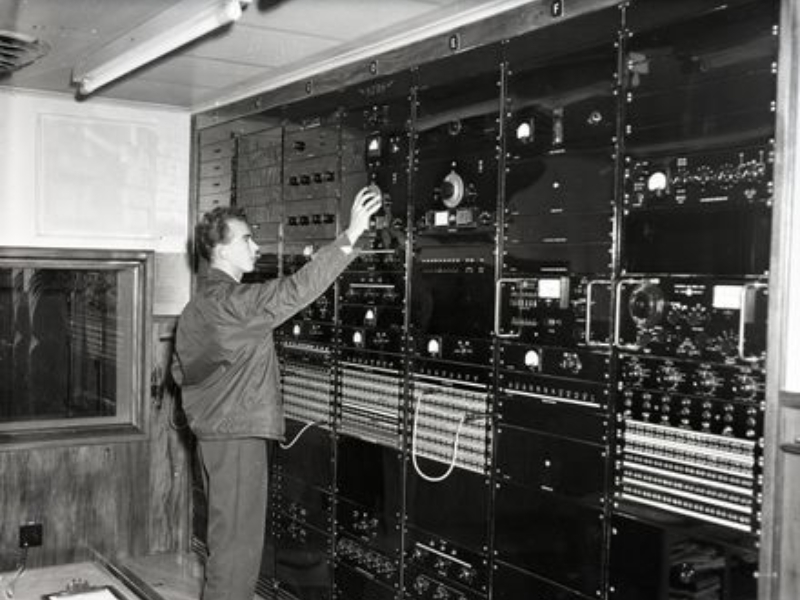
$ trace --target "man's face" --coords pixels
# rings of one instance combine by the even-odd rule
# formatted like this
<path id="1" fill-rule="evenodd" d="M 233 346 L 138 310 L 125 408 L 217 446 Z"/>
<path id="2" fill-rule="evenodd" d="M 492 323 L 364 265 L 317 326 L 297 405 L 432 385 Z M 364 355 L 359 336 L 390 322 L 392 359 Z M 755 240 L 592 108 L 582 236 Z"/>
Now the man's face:
<path id="1" fill-rule="evenodd" d="M 244 222 L 237 219 L 229 220 L 229 238 L 227 242 L 222 244 L 221 251 L 223 256 L 230 266 L 242 273 L 252 272 L 254 270 L 259 248 L 257 244 L 253 241 L 250 227 Z"/>

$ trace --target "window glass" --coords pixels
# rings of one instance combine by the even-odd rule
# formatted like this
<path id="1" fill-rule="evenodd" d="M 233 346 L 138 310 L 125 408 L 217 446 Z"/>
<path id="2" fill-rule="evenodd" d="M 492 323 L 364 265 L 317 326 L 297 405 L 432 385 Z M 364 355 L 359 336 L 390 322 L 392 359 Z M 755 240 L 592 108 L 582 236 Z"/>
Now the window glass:
<path id="1" fill-rule="evenodd" d="M 97 252 L 83 257 L 79 251 L 63 251 L 63 257 L 48 256 L 41 250 L 30 256 L 7 256 L 16 253 L 3 249 L 0 259 L 0 431 L 68 427 L 77 425 L 132 424 L 137 420 L 138 399 L 142 390 L 141 374 L 144 361 L 143 327 L 148 253 L 115 253 L 107 257 Z"/>

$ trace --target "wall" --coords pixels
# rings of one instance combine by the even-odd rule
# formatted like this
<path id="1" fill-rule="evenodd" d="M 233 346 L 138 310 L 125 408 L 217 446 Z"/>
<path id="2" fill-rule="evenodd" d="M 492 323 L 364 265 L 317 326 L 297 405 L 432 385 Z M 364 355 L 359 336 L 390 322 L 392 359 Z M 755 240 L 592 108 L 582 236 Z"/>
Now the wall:
<path id="1" fill-rule="evenodd" d="M 94 100 L 78 103 L 69 97 L 0 91 L 0 111 L 5 117 L 0 124 L 0 143 L 5 150 L 0 165 L 0 238 L 5 245 L 67 246 L 151 249 L 166 252 L 182 251 L 186 237 L 189 185 L 190 114 L 173 110 Z"/>
<path id="2" fill-rule="evenodd" d="M 0 144 L 4 149 L 0 163 L 0 244 L 7 246 L 66 247 L 146 249 L 156 251 L 155 313 L 149 356 L 153 362 L 143 372 L 163 375 L 170 350 L 174 317 L 188 298 L 191 278 L 185 255 L 188 221 L 190 129 L 190 114 L 175 110 L 92 100 L 80 103 L 63 96 L 4 91 L 0 93 Z M 0 449 L 0 571 L 13 568 L 17 559 L 19 525 L 31 519 L 43 522 L 44 544 L 28 552 L 28 567 L 69 562 L 83 558 L 91 548 L 107 555 L 129 555 L 178 550 L 186 547 L 188 514 L 187 446 L 182 431 L 175 426 L 174 398 L 168 393 L 143 399 L 148 405 L 145 437 L 132 441 L 107 439 L 93 444 Z"/>

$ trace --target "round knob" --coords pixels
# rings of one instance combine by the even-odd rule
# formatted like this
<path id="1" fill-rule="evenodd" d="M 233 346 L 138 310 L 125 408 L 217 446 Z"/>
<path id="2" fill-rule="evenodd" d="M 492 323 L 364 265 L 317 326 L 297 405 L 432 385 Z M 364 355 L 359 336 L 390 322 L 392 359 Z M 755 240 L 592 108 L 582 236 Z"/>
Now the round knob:
<path id="1" fill-rule="evenodd" d="M 686 311 L 686 320 L 689 325 L 693 327 L 698 327 L 704 324 L 708 318 L 707 309 L 703 306 L 696 306 Z"/>
<path id="2" fill-rule="evenodd" d="M 702 395 L 712 395 L 721 384 L 719 377 L 709 368 L 701 368 L 696 371 L 695 376 L 694 386 L 698 393 Z"/>
<path id="3" fill-rule="evenodd" d="M 647 371 L 641 363 L 637 361 L 631 361 L 625 363 L 623 367 L 622 374 L 624 382 L 629 385 L 641 385 L 644 381 L 647 375 Z"/>
<path id="4" fill-rule="evenodd" d="M 560 365 L 562 369 L 569 372 L 573 374 L 577 374 L 581 371 L 582 367 L 582 363 L 580 359 L 576 353 L 568 352 L 563 355 Z"/>
<path id="5" fill-rule="evenodd" d="M 455 189 L 452 183 L 446 180 L 442 183 L 441 190 L 442 196 L 444 200 L 450 199 L 454 195 Z"/>
<path id="6" fill-rule="evenodd" d="M 532 370 L 536 370 L 540 367 L 541 361 L 539 353 L 535 350 L 528 350 L 525 354 L 523 360 L 526 367 Z"/>
<path id="7" fill-rule="evenodd" d="M 533 135 L 533 126 L 531 121 L 524 121 L 517 126 L 516 131 L 516 138 L 521 142 L 526 143 L 532 141 Z"/>
<path id="8" fill-rule="evenodd" d="M 474 571 L 468 567 L 464 566 L 460 570 L 458 574 L 458 578 L 462 581 L 469 583 L 473 580 L 474 576 Z"/>
<path id="9" fill-rule="evenodd" d="M 420 575 L 416 579 L 414 585 L 415 590 L 418 594 L 422 594 L 427 591 L 431 583 L 427 579 Z"/>
<path id="10" fill-rule="evenodd" d="M 661 171 L 657 171 L 649 175 L 647 182 L 647 187 L 648 191 L 658 194 L 666 190 L 668 181 L 665 173 Z"/>
<path id="11" fill-rule="evenodd" d="M 663 292 L 657 285 L 650 283 L 645 283 L 634 290 L 630 297 L 628 302 L 629 314 L 638 327 L 652 327 L 658 324 L 663 318 L 666 303 Z"/>
<path id="12" fill-rule="evenodd" d="M 732 388 L 735 395 L 741 398 L 748 399 L 754 397 L 758 388 L 756 380 L 750 375 L 745 373 L 741 373 L 736 376 L 733 383 Z"/>
<path id="13" fill-rule="evenodd" d="M 456 208 L 461 202 L 464 196 L 465 187 L 463 180 L 459 174 L 452 170 L 444 179 L 441 186 L 442 201 L 447 208 Z"/>
<path id="14" fill-rule="evenodd" d="M 677 389 L 684 380 L 684 375 L 678 368 L 673 365 L 668 364 L 660 366 L 659 375 L 659 381 L 666 389 L 673 390 Z"/>

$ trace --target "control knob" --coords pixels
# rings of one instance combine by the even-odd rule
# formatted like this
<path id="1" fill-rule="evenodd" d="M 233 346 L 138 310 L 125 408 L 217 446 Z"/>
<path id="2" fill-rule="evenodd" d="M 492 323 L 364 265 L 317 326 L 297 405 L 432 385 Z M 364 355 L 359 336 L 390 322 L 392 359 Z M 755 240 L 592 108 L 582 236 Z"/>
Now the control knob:
<path id="1" fill-rule="evenodd" d="M 563 370 L 573 374 L 578 374 L 582 369 L 582 363 L 578 355 L 572 351 L 564 353 L 560 362 L 560 366 Z"/>
<path id="2" fill-rule="evenodd" d="M 524 364 L 529 370 L 535 371 L 539 369 L 541 362 L 541 358 L 539 354 L 536 350 L 531 349 L 526 352 L 523 359 Z"/>
<path id="3" fill-rule="evenodd" d="M 732 384 L 732 390 L 735 395 L 743 399 L 749 399 L 753 398 L 758 390 L 758 386 L 754 377 L 747 373 L 740 373 L 736 375 Z"/>
<path id="4" fill-rule="evenodd" d="M 623 367 L 623 381 L 628 385 L 637 386 L 642 385 L 648 374 L 648 372 L 642 363 L 636 360 L 632 360 L 625 363 Z"/>
<path id="5" fill-rule="evenodd" d="M 443 586 L 439 585 L 435 591 L 433 595 L 434 600 L 446 600 L 449 596 L 448 590 Z"/>
<path id="6" fill-rule="evenodd" d="M 446 560 L 442 558 L 437 558 L 434 564 L 434 570 L 441 574 L 445 574 L 447 572 L 448 564 Z"/>
<path id="7" fill-rule="evenodd" d="M 474 580 L 475 572 L 470 568 L 464 565 L 459 571 L 457 577 L 462 581 L 469 584 Z"/>
<path id="8" fill-rule="evenodd" d="M 430 356 L 438 357 L 441 352 L 441 344 L 439 340 L 435 338 L 429 339 L 426 347 L 427 351 Z"/>
<path id="9" fill-rule="evenodd" d="M 364 334 L 360 331 L 356 331 L 353 333 L 352 340 L 354 345 L 358 347 L 362 347 L 364 343 Z"/>
<path id="10" fill-rule="evenodd" d="M 647 183 L 647 190 L 657 196 L 661 196 L 667 189 L 668 185 L 668 179 L 666 173 L 662 171 L 655 171 L 648 176 Z"/>
<path id="11" fill-rule="evenodd" d="M 663 387 L 669 390 L 676 390 L 683 382 L 685 378 L 684 374 L 673 364 L 664 364 L 659 368 L 658 381 Z"/>
<path id="12" fill-rule="evenodd" d="M 630 296 L 628 303 L 629 314 L 638 327 L 647 328 L 653 327 L 661 322 L 664 315 L 666 303 L 664 294 L 660 287 L 652 283 L 644 283 L 635 289 Z"/>
<path id="13" fill-rule="evenodd" d="M 721 380 L 715 372 L 711 368 L 705 367 L 697 370 L 695 374 L 694 385 L 696 392 L 702 395 L 710 395 L 714 394 L 721 384 Z"/>
<path id="14" fill-rule="evenodd" d="M 424 594 L 430 586 L 430 581 L 424 577 L 420 575 L 416 579 L 414 583 L 414 588 L 416 592 L 420 595 Z"/>

